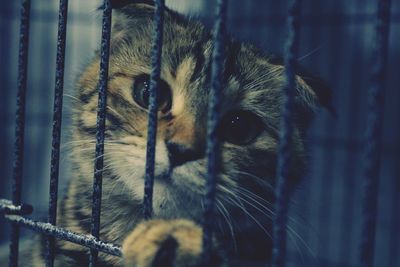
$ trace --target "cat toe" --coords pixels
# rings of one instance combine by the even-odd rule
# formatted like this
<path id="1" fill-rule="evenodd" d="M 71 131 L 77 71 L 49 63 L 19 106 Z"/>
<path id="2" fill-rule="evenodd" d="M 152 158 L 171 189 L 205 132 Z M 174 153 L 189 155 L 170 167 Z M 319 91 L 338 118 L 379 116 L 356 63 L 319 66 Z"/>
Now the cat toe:
<path id="1" fill-rule="evenodd" d="M 161 220 L 151 220 L 139 224 L 127 237 L 124 241 L 122 248 L 125 266 L 148 267 L 152 266 L 167 267 L 171 266 L 180 267 L 194 267 L 199 265 L 202 252 L 202 229 L 193 222 L 186 220 L 173 220 L 169 221 Z"/>

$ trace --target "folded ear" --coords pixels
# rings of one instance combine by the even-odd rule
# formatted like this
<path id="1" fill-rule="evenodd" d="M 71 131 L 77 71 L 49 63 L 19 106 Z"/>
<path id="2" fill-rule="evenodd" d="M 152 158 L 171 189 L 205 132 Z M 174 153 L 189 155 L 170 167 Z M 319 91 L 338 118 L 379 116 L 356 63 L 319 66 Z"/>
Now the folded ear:
<path id="1" fill-rule="evenodd" d="M 111 0 L 111 6 L 113 10 L 112 19 L 112 31 L 110 51 L 113 53 L 119 49 L 120 44 L 126 41 L 131 40 L 135 36 L 140 33 L 142 35 L 147 33 L 150 31 L 151 23 L 153 18 L 154 10 L 154 1 L 148 0 Z"/>
<path id="2" fill-rule="evenodd" d="M 315 112 L 321 107 L 326 108 L 334 117 L 336 114 L 332 104 L 332 93 L 330 89 L 323 80 L 307 73 L 301 72 L 298 71 L 296 76 L 297 82 L 297 92 L 295 104 L 296 122 L 300 130 L 305 130 L 309 125 L 312 119 Z"/>
<path id="3" fill-rule="evenodd" d="M 314 114 L 318 108 L 322 107 L 327 109 L 333 116 L 336 116 L 336 113 L 333 107 L 332 102 L 332 90 L 328 86 L 322 79 L 317 77 L 306 70 L 298 64 L 295 65 L 297 91 L 296 89 L 295 110 L 295 114 L 297 126 L 304 131 L 309 125 L 312 119 Z M 270 57 L 270 63 L 278 65 L 283 65 L 283 59 L 278 57 Z"/>
<path id="4" fill-rule="evenodd" d="M 151 0 L 111 0 L 111 5 L 113 10 L 112 23 L 111 54 L 116 49 L 118 49 L 118 44 L 126 40 L 135 40 L 137 36 L 141 36 L 142 41 L 145 37 L 149 37 L 153 34 L 152 30 L 155 7 L 155 2 Z M 180 14 L 166 7 L 164 9 L 165 13 L 165 17 L 164 19 L 166 25 L 167 21 L 186 24 L 186 19 Z"/>
<path id="5" fill-rule="evenodd" d="M 113 9 L 117 9 L 122 8 L 130 4 L 143 4 L 151 6 L 154 6 L 154 1 L 152 0 L 111 0 L 111 5 Z"/>

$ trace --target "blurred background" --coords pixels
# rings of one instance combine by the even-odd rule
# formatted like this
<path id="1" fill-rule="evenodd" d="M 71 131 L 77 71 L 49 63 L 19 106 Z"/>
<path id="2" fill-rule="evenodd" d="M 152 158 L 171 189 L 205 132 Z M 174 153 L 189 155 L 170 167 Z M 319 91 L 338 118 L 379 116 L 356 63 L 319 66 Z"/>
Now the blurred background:
<path id="1" fill-rule="evenodd" d="M 319 111 L 308 134 L 308 143 L 310 162 L 308 171 L 294 197 L 290 212 L 290 228 L 288 239 L 288 266 L 356 266 L 361 222 L 363 139 L 366 127 L 366 101 L 369 79 L 376 1 L 368 0 L 310 0 L 303 1 L 300 57 L 299 62 L 313 73 L 323 78 L 332 89 L 337 117 L 324 110 Z M 58 0 L 32 0 L 29 55 L 23 195 L 23 202 L 34 204 L 35 210 L 33 217 L 41 218 L 47 210 L 51 144 L 51 133 L 58 11 Z M 400 232 L 398 228 L 400 221 L 400 74 L 400 1 L 392 1 L 392 9 L 383 128 L 379 193 L 379 207 L 375 254 L 375 266 L 400 266 Z M 0 173 L 0 198 L 10 198 L 14 135 L 19 25 L 19 1 L 0 0 Z M 286 14 L 289 1 L 252 0 L 248 1 L 229 1 L 228 23 L 231 34 L 239 39 L 251 42 L 269 53 L 282 54 L 286 37 Z M 101 29 L 101 15 L 96 9 L 102 1 L 94 0 L 70 1 L 69 6 L 65 78 L 65 96 L 62 143 L 68 142 L 69 107 L 75 77 L 92 56 L 99 44 Z M 215 10 L 215 0 L 167 0 L 167 6 L 198 18 L 211 26 Z M 68 179 L 68 159 L 65 154 L 62 158 L 60 183 L 61 191 Z M 4 219 L 0 218 L 0 243 L 8 242 L 9 228 Z"/>

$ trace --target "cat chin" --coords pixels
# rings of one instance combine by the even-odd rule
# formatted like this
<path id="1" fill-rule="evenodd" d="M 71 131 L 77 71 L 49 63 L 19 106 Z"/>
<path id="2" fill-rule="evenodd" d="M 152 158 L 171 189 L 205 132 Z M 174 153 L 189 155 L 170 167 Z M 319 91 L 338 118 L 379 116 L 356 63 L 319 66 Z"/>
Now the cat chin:
<path id="1" fill-rule="evenodd" d="M 201 196 L 196 197 L 193 193 L 186 191 L 182 188 L 178 188 L 170 181 L 169 183 L 167 182 L 155 180 L 153 190 L 153 209 L 154 217 L 157 218 L 168 219 L 185 218 L 197 220 L 201 215 Z"/>
<path id="2" fill-rule="evenodd" d="M 186 218 L 195 219 L 201 215 L 201 213 L 197 211 L 201 209 L 201 196 L 190 182 L 194 178 L 192 177 L 189 179 L 187 175 L 173 174 L 167 177 L 164 173 L 157 173 L 156 171 L 153 189 L 153 211 L 156 218 L 170 219 L 181 218 Z M 123 182 L 130 190 L 132 198 L 141 202 L 144 196 L 144 179 L 145 175 L 144 172 L 134 178 L 127 176 L 121 177 Z"/>
<path id="3" fill-rule="evenodd" d="M 155 162 L 153 196 L 153 210 L 156 217 L 169 219 L 178 218 L 186 218 L 195 219 L 201 216 L 202 205 L 201 201 L 203 194 L 205 181 L 204 168 L 204 162 L 200 160 L 185 163 L 185 164 L 171 168 L 166 149 L 164 144 L 157 143 L 157 152 Z M 145 166 L 145 159 L 138 160 L 138 157 L 132 157 L 136 161 L 130 161 L 131 165 L 127 168 L 119 169 L 115 170 L 115 174 L 125 185 L 129 190 L 135 200 L 142 201 L 144 196 Z"/>

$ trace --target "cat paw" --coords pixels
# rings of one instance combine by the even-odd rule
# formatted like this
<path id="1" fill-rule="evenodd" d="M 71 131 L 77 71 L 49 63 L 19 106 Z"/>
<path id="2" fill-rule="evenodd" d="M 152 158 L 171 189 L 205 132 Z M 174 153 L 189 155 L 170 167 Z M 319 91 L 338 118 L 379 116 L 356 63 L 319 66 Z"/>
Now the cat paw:
<path id="1" fill-rule="evenodd" d="M 122 247 L 124 262 L 126 267 L 167 267 L 171 266 L 180 267 L 192 267 L 199 266 L 202 253 L 202 228 L 190 221 L 186 220 L 150 220 L 139 224 L 127 237 L 124 241 Z"/>

